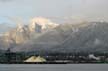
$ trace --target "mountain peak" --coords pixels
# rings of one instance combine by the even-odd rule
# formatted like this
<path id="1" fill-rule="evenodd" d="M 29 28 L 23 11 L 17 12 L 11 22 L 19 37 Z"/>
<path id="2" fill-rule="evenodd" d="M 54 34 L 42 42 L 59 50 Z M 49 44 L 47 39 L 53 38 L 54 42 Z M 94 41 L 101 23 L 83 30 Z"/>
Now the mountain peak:
<path id="1" fill-rule="evenodd" d="M 29 27 L 30 31 L 39 31 L 44 32 L 42 31 L 49 30 L 50 28 L 54 28 L 58 26 L 58 24 L 54 23 L 50 20 L 46 18 L 42 17 L 37 17 L 33 18 L 30 22 L 30 23 Z"/>
<path id="2" fill-rule="evenodd" d="M 17 31 L 22 32 L 23 32 L 23 25 L 22 24 L 18 24 L 17 27 Z"/>

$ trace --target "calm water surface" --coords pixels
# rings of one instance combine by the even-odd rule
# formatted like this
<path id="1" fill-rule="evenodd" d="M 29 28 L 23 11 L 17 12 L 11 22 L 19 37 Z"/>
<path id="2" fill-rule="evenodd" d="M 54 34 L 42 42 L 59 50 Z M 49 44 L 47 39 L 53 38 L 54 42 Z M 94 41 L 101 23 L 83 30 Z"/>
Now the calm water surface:
<path id="1" fill-rule="evenodd" d="M 59 65 L 55 64 L 0 64 L 0 71 L 108 71 L 108 64 L 57 64 Z"/>

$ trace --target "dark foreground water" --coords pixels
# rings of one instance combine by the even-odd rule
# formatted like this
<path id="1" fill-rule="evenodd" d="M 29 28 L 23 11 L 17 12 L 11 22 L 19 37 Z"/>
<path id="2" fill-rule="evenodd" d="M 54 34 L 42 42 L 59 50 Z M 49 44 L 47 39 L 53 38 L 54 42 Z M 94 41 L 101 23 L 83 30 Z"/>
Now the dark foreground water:
<path id="1" fill-rule="evenodd" d="M 0 71 L 108 71 L 108 64 L 98 64 L 100 65 L 96 64 L 57 64 L 59 65 L 55 64 L 42 64 L 44 65 L 38 64 L 30 64 L 32 65 L 26 64 L 27 65 L 23 64 L 0 64 Z"/>

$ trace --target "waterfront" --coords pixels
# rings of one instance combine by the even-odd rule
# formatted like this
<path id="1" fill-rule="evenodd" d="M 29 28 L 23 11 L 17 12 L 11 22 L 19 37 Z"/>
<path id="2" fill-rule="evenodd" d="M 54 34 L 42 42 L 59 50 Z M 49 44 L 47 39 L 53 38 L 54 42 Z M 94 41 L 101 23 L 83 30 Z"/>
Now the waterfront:
<path id="1" fill-rule="evenodd" d="M 0 64 L 0 71 L 108 71 L 108 64 Z"/>

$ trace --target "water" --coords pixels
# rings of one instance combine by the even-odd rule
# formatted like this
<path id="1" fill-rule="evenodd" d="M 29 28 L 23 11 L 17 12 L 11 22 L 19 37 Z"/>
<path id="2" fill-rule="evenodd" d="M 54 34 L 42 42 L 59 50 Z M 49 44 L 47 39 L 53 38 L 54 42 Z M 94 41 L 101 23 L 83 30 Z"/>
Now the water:
<path id="1" fill-rule="evenodd" d="M 108 71 L 108 64 L 98 64 L 100 65 L 96 64 L 57 64 L 59 65 L 55 64 L 0 64 L 0 71 Z"/>

